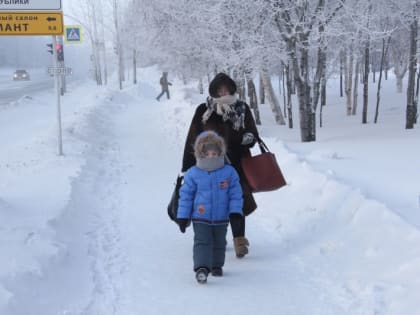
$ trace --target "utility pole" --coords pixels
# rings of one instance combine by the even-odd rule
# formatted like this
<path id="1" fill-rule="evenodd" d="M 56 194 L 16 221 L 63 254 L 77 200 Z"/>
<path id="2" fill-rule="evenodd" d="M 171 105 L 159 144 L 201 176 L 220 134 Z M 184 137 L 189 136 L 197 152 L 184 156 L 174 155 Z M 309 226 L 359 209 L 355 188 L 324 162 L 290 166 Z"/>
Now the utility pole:
<path id="1" fill-rule="evenodd" d="M 63 36 L 57 36 L 57 43 L 56 47 L 58 64 L 60 68 L 65 69 L 64 54 L 64 45 Z M 63 71 L 60 75 L 60 92 L 62 96 L 63 96 L 66 91 L 66 73 L 67 72 Z"/>
<path id="2" fill-rule="evenodd" d="M 53 35 L 52 38 L 53 51 L 53 55 L 54 79 L 54 83 L 56 92 L 57 110 L 57 121 L 58 143 L 58 155 L 62 156 L 63 155 L 62 134 L 61 111 L 61 106 L 60 91 L 59 80 L 58 78 L 59 74 L 57 73 L 58 65 L 58 52 L 56 48 L 57 46 L 57 39 L 55 35 Z"/>

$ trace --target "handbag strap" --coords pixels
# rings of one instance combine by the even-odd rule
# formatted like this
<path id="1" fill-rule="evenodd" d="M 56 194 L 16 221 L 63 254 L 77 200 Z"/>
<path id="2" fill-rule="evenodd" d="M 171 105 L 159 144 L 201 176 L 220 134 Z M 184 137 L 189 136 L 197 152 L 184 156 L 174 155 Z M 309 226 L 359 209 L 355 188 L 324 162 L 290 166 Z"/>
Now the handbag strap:
<path id="1" fill-rule="evenodd" d="M 227 154 L 227 152 L 224 157 L 225 159 L 225 163 L 229 164 L 230 166 L 232 164 L 230 159 Z"/>
<path id="2" fill-rule="evenodd" d="M 184 178 L 182 174 L 182 176 L 180 175 L 178 175 L 177 178 L 176 183 L 176 187 L 180 187 L 182 184 Z"/>
<path id="3" fill-rule="evenodd" d="M 262 139 L 258 136 L 257 141 L 261 151 L 261 153 L 271 152 L 270 151 L 267 146 Z"/>

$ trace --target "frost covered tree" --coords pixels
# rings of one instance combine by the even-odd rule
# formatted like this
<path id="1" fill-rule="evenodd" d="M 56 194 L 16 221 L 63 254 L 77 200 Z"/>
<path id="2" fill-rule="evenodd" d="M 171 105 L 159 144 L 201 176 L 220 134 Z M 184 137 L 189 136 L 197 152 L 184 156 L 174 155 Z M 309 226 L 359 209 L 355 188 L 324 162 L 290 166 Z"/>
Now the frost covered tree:
<path id="1" fill-rule="evenodd" d="M 92 49 L 91 59 L 93 70 L 93 76 L 98 85 L 107 84 L 108 69 L 107 66 L 105 32 L 106 25 L 103 21 L 108 19 L 104 15 L 104 8 L 109 0 L 88 0 L 84 1 L 75 1 L 70 4 L 72 14 L 66 14 L 64 15 L 77 23 L 81 24 L 85 33 L 90 41 Z"/>
<path id="2" fill-rule="evenodd" d="M 315 115 L 320 93 L 320 86 L 322 78 L 325 77 L 326 49 L 325 41 L 329 33 L 329 25 L 338 15 L 343 6 L 343 2 L 339 1 L 327 1 L 323 0 L 313 1 L 304 0 L 298 1 L 291 1 L 269 0 L 271 6 L 274 13 L 274 17 L 278 31 L 286 45 L 286 50 L 290 59 L 298 96 L 301 137 L 302 142 L 316 141 L 316 134 Z M 311 78 L 311 72 L 314 68 L 315 73 Z M 316 55 L 315 59 L 310 58 L 312 54 Z"/>
<path id="3" fill-rule="evenodd" d="M 409 41 L 409 33 L 402 24 L 395 32 L 394 36 L 392 36 L 390 44 L 390 57 L 389 57 L 396 79 L 396 86 L 398 94 L 403 92 L 403 79 L 408 70 L 409 52 L 409 47 L 407 44 Z"/>
<path id="4" fill-rule="evenodd" d="M 417 53 L 418 37 L 418 20 L 420 4 L 420 0 L 415 0 L 410 2 L 410 14 L 408 15 L 410 32 L 409 49 L 408 73 L 407 94 L 406 121 L 406 129 L 412 129 L 417 120 L 418 96 L 415 92 L 415 83 L 417 67 L 418 51 Z"/>
<path id="5" fill-rule="evenodd" d="M 409 30 L 409 18 L 412 14 L 411 0 L 404 0 L 400 3 L 393 0 L 252 0 L 154 0 L 130 0 L 121 20 L 122 40 L 132 53 L 133 58 L 138 55 L 142 65 L 157 64 L 165 71 L 170 71 L 185 81 L 196 80 L 202 94 L 204 84 L 209 82 L 215 73 L 222 71 L 232 76 L 237 83 L 240 97 L 249 100 L 255 115 L 259 115 L 258 100 L 266 96 L 277 122 L 284 125 L 284 117 L 278 99 L 278 92 L 272 87 L 272 77 L 281 73 L 284 84 L 284 95 L 289 121 L 289 127 L 293 126 L 291 106 L 295 90 L 299 109 L 299 121 L 302 141 L 314 141 L 316 137 L 315 118 L 318 107 L 320 111 L 320 121 L 327 96 L 327 81 L 329 76 L 339 73 L 342 67 L 346 109 L 344 113 L 353 115 L 357 113 L 360 75 L 363 83 L 363 98 L 362 122 L 367 123 L 369 82 L 370 74 L 373 80 L 379 70 L 379 76 L 388 69 L 387 60 L 397 74 L 408 60 L 408 49 L 400 35 L 389 36 L 392 32 L 403 32 L 402 24 Z M 377 98 L 377 107 L 379 110 L 380 85 L 378 81 Z M 399 57 L 396 50 L 397 46 L 404 46 Z M 386 58 L 387 44 L 389 40 L 389 58 Z"/>

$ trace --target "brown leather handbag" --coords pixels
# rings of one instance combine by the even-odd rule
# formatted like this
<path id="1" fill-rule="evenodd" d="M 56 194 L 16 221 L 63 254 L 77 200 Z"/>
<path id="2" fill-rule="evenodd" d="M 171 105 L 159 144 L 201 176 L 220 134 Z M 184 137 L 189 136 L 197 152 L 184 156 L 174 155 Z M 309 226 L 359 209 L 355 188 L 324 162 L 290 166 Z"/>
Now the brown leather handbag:
<path id="1" fill-rule="evenodd" d="M 258 144 L 262 153 L 254 156 L 246 156 L 241 159 L 241 164 L 243 172 L 252 192 L 263 192 L 276 190 L 286 185 L 286 182 L 274 155 L 269 150 L 265 143 L 260 139 L 258 139 Z"/>

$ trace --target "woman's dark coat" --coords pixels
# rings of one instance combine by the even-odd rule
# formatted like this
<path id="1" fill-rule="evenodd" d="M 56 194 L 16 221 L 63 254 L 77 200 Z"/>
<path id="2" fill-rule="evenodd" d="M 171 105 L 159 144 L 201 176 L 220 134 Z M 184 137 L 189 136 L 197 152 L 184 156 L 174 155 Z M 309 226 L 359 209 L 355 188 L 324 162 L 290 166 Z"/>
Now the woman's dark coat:
<path id="1" fill-rule="evenodd" d="M 241 145 L 243 134 L 249 131 L 254 135 L 255 139 L 259 138 L 255 122 L 249 107 L 246 103 L 245 105 L 246 109 L 245 116 L 244 127 L 234 131 L 231 121 L 224 122 L 222 117 L 214 111 L 204 125 L 202 121 L 202 117 L 207 108 L 205 103 L 198 106 L 192 120 L 186 141 L 184 150 L 182 171 L 185 172 L 187 169 L 196 164 L 194 153 L 194 144 L 197 136 L 202 132 L 206 130 L 213 130 L 223 137 L 225 141 L 227 149 L 227 156 L 233 166 L 239 174 L 241 186 L 243 191 L 244 204 L 243 209 L 244 214 L 247 215 L 254 211 L 257 207 L 249 186 L 245 179 L 240 163 L 241 157 L 250 155 L 250 146 Z"/>

